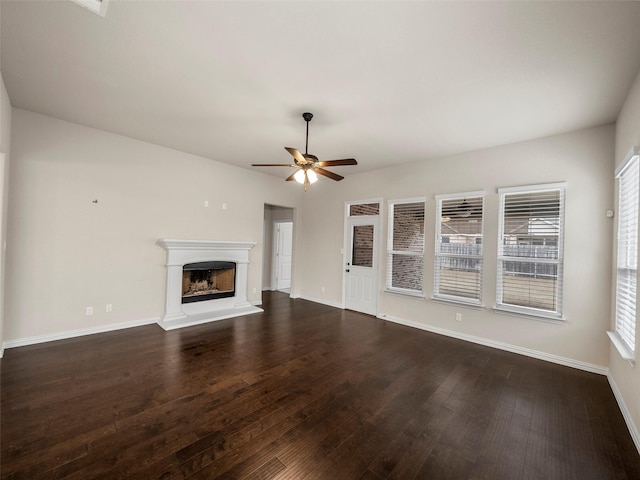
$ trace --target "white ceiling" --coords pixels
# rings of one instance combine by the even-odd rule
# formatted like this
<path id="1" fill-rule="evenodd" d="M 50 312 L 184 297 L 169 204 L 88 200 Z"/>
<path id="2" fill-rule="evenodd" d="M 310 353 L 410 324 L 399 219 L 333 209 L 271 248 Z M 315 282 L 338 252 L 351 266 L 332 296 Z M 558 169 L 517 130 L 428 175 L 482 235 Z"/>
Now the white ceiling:
<path id="1" fill-rule="evenodd" d="M 304 149 L 305 124 L 300 114 L 310 110 L 315 116 L 310 125 L 309 151 L 322 159 L 356 157 L 358 167 L 333 167 L 335 172 L 345 175 L 403 162 L 416 161 L 614 122 L 640 66 L 640 2 L 418 2 L 337 2 L 110 1 L 105 19 L 69 1 L 0 1 L 2 75 L 13 106 L 248 168 L 251 162 L 291 162 L 285 146 Z M 259 171 L 285 177 L 287 169 L 265 168 Z"/>

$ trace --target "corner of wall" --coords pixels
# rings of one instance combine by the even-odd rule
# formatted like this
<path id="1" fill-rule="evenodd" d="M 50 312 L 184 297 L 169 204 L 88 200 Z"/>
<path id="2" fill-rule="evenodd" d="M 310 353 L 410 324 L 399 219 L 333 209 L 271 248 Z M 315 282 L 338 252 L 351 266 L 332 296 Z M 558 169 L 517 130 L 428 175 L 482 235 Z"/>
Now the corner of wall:
<path id="1" fill-rule="evenodd" d="M 4 346 L 4 321 L 5 317 L 4 313 L 5 271 L 6 258 L 5 249 L 7 235 L 6 233 L 8 205 L 9 169 L 9 158 L 11 134 L 11 104 L 4 83 L 1 71 L 0 73 L 0 347 L 0 358 L 2 357 Z"/>
<path id="2" fill-rule="evenodd" d="M 621 360 L 614 345 L 610 343 L 610 362 L 608 379 L 614 394 L 639 453 L 640 453 L 640 411 L 638 407 L 640 400 L 640 368 L 628 368 L 627 362 Z M 614 164 L 611 169 L 612 176 L 615 169 L 624 162 L 626 154 L 632 147 L 640 145 L 640 74 L 638 74 L 624 101 L 617 120 L 615 134 L 616 138 Z M 615 278 L 615 260 L 617 253 L 614 248 L 612 252 L 612 277 Z M 639 330 L 636 328 L 636 344 L 639 344 Z M 615 295 L 615 281 L 613 285 L 611 296 Z M 612 299 L 612 313 L 616 307 Z M 613 237 L 617 232 L 612 232 Z"/>
<path id="3" fill-rule="evenodd" d="M 614 379 L 613 375 L 610 372 L 607 377 L 615 398 L 622 413 L 623 417 L 631 435 L 633 441 L 639 453 L 640 453 L 640 431 L 635 423 L 632 415 L 625 401 L 623 396 Z"/>

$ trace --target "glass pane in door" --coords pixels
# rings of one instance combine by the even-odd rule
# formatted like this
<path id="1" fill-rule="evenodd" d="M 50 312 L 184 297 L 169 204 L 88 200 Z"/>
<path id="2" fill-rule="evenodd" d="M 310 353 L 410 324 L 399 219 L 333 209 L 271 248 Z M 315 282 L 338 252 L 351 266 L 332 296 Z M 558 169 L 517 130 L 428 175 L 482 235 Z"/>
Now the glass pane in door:
<path id="1" fill-rule="evenodd" d="M 359 225 L 353 227 L 352 244 L 352 266 L 369 267 L 373 267 L 373 252 L 374 230 L 374 225 Z"/>

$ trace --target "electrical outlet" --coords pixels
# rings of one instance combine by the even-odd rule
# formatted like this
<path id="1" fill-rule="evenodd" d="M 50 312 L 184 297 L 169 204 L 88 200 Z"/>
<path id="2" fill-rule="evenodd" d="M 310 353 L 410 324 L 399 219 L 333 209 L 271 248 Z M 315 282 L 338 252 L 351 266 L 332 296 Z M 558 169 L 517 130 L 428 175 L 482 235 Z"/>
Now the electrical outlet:
<path id="1" fill-rule="evenodd" d="M 106 312 L 112 312 L 113 308 L 112 304 L 108 303 L 110 304 L 106 304 Z"/>
<path id="2" fill-rule="evenodd" d="M 92 306 L 88 306 L 87 308 L 86 306 L 86 315 L 89 316 L 93 315 L 93 308 Z"/>
<path id="3" fill-rule="evenodd" d="M 209 207 L 209 202 L 210 201 L 206 200 L 204 202 L 204 207 Z"/>
<path id="4" fill-rule="evenodd" d="M 455 317 L 456 321 L 461 322 L 462 320 L 462 314 L 460 313 L 456 313 Z"/>
<path id="5" fill-rule="evenodd" d="M 326 291 L 326 290 L 325 286 L 322 286 L 321 289 L 322 293 L 325 293 Z"/>

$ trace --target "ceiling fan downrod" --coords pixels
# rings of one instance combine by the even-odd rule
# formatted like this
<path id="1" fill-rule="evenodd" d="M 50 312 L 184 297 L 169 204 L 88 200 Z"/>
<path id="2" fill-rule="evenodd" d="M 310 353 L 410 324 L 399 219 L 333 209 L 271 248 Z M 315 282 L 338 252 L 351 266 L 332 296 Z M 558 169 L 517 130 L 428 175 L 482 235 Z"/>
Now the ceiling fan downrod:
<path id="1" fill-rule="evenodd" d="M 302 114 L 303 118 L 306 122 L 306 133 L 305 154 L 305 158 L 307 154 L 308 156 L 308 147 L 309 127 L 309 123 L 313 117 L 313 114 L 309 112 L 306 112 Z"/>

